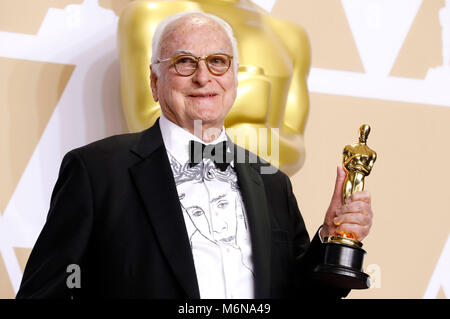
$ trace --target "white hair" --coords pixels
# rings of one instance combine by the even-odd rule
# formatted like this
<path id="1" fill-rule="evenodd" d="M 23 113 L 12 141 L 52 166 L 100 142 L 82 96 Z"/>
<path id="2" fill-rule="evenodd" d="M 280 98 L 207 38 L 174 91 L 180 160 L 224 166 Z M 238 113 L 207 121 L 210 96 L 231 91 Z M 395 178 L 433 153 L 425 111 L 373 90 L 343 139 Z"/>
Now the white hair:
<path id="1" fill-rule="evenodd" d="M 161 41 L 166 30 L 168 26 L 169 26 L 180 19 L 189 16 L 193 16 L 200 15 L 216 22 L 222 27 L 231 42 L 233 59 L 232 61 L 235 74 L 237 74 L 238 59 L 238 55 L 237 42 L 234 36 L 233 31 L 230 25 L 225 21 L 217 16 L 200 11 L 190 11 L 182 12 L 175 14 L 169 16 L 160 21 L 156 28 L 152 41 L 152 58 L 151 56 L 152 69 L 158 77 L 160 74 L 159 63 L 156 62 L 163 57 L 160 57 L 161 51 Z"/>

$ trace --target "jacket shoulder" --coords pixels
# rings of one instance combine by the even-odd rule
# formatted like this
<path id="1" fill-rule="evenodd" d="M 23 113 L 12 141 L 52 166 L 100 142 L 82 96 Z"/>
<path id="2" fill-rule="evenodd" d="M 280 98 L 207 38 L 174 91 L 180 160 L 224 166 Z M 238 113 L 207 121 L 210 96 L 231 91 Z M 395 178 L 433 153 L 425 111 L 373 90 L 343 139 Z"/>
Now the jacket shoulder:
<path id="1" fill-rule="evenodd" d="M 74 157 L 81 159 L 84 164 L 88 167 L 101 169 L 101 166 L 107 166 L 107 167 L 116 165 L 120 163 L 125 163 L 129 161 L 132 149 L 137 145 L 138 145 L 145 131 L 142 132 L 121 134 L 115 135 L 101 139 L 80 147 L 73 149 L 66 154 L 65 157 Z"/>
<path id="2" fill-rule="evenodd" d="M 108 137 L 95 141 L 73 150 L 72 151 L 82 154 L 98 151 L 105 152 L 113 152 L 118 150 L 129 149 L 135 145 L 139 140 L 144 131 L 136 133 L 128 133 L 115 135 Z"/>

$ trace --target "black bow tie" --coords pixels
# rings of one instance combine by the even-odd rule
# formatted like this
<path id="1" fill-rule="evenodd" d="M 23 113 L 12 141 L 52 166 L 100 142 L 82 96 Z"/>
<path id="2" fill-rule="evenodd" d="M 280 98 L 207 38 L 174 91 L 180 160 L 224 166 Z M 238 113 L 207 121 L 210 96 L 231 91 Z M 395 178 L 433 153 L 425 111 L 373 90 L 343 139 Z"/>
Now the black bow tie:
<path id="1" fill-rule="evenodd" d="M 191 168 L 196 165 L 202 162 L 203 158 L 208 158 L 213 161 L 216 167 L 222 171 L 226 170 L 231 160 L 227 154 L 227 142 L 225 141 L 216 144 L 212 144 L 206 145 L 202 143 L 196 141 L 190 140 L 190 156 L 189 167 Z"/>

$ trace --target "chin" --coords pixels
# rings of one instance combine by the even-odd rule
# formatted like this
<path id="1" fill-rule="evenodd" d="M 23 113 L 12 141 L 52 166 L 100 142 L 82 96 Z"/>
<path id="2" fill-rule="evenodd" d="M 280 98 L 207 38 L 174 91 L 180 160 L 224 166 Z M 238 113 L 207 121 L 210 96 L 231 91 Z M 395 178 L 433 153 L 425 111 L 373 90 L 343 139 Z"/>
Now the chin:
<path id="1" fill-rule="evenodd" d="M 203 121 L 202 122 L 202 124 L 207 124 L 218 125 L 222 126 L 224 123 L 225 122 L 216 116 L 201 116 L 196 119 Z"/>
<path id="2" fill-rule="evenodd" d="M 197 112 L 193 118 L 194 118 L 203 122 L 208 123 L 219 123 L 223 124 L 224 120 L 224 118 L 222 118 L 222 114 L 218 114 L 216 110 L 199 110 L 199 112 Z"/>

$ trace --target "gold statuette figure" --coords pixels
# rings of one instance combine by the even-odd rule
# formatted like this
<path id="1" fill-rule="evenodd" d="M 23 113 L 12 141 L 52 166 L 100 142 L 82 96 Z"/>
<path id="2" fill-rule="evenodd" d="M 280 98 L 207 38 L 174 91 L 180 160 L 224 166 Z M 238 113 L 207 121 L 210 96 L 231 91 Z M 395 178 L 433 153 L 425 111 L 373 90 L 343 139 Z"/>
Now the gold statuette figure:
<path id="1" fill-rule="evenodd" d="M 370 174 L 377 157 L 377 153 L 367 146 L 367 139 L 370 132 L 370 126 L 364 123 L 359 130 L 360 134 L 358 143 L 345 146 L 343 152 L 343 167 L 347 174 L 343 187 L 342 198 L 343 205 L 345 202 L 353 193 L 364 190 L 364 178 Z M 342 232 L 337 235 L 346 238 L 357 239 L 354 234 Z"/>
<path id="2" fill-rule="evenodd" d="M 343 192 L 343 203 L 345 203 L 346 199 L 356 192 L 364 190 L 364 178 L 369 175 L 376 160 L 377 155 L 376 152 L 371 149 L 367 146 L 367 139 L 370 132 L 370 125 L 365 124 L 360 127 L 359 143 L 345 146 L 343 153 L 343 166 L 347 173 L 346 179 L 344 183 Z"/>
<path id="3" fill-rule="evenodd" d="M 324 239 L 324 257 L 323 262 L 316 267 L 314 271 L 318 279 L 342 288 L 357 289 L 366 289 L 370 287 L 370 277 L 362 271 L 363 259 L 366 252 L 361 248 L 362 244 L 353 233 L 344 232 L 340 232 Z M 353 193 L 364 190 L 364 178 L 369 175 L 377 158 L 377 154 L 367 146 L 367 139 L 370 132 L 370 126 L 365 124 L 360 127 L 359 143 L 345 146 L 343 152 L 343 167 L 347 174 L 343 185 L 342 194 L 342 205 Z"/>
<path id="4" fill-rule="evenodd" d="M 128 126 L 130 131 L 140 131 L 154 124 L 160 113 L 160 107 L 152 98 L 149 81 L 152 37 L 158 23 L 164 18 L 177 12 L 197 10 L 216 15 L 229 23 L 233 29 L 237 40 L 239 56 L 239 82 L 236 101 L 225 121 L 227 131 L 234 142 L 261 156 L 290 175 L 298 171 L 304 163 L 305 155 L 303 135 L 308 112 L 309 100 L 306 80 L 310 66 L 310 49 L 307 34 L 301 27 L 271 16 L 249 0 L 222 0 L 158 1 L 132 1 L 121 15 L 119 23 L 119 44 L 121 71 L 122 102 Z M 258 138 L 258 143 L 247 143 L 235 138 L 234 132 L 242 136 Z M 261 151 L 261 146 L 266 146 L 270 150 L 275 150 L 276 156 L 265 150 Z M 279 149 L 274 148 L 271 144 L 276 141 Z"/>

